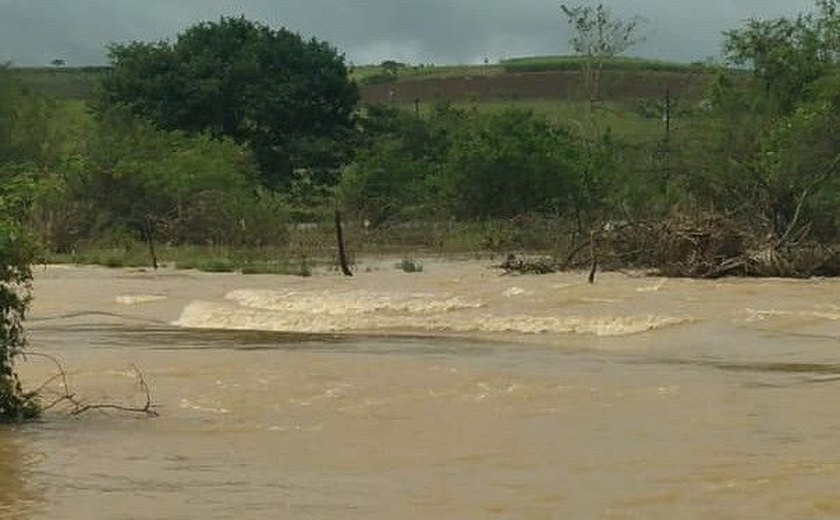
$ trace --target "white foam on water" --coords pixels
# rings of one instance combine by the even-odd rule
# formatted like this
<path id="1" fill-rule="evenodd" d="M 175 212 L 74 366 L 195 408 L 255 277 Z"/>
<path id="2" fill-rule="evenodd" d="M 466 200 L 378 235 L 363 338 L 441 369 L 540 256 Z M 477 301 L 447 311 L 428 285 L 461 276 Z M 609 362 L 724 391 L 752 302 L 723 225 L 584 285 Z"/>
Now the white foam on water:
<path id="1" fill-rule="evenodd" d="M 197 411 L 221 415 L 226 415 L 230 413 L 226 408 L 220 407 L 217 408 L 213 407 L 202 406 L 192 402 L 186 399 L 181 399 L 180 405 L 182 409 L 189 409 Z"/>
<path id="2" fill-rule="evenodd" d="M 652 285 L 636 288 L 636 291 L 641 293 L 650 292 L 657 292 L 661 290 L 664 286 L 667 280 L 663 279 Z"/>
<path id="3" fill-rule="evenodd" d="M 195 301 L 186 306 L 175 325 L 190 328 L 204 328 L 312 333 L 398 331 L 432 333 L 515 333 L 528 335 L 547 334 L 586 334 L 600 336 L 620 336 L 640 333 L 686 322 L 688 319 L 650 314 L 632 315 L 560 316 L 540 316 L 526 313 L 495 315 L 481 301 L 464 299 L 445 294 L 393 294 L 352 291 L 347 292 L 305 291 L 237 290 L 228 293 L 224 302 Z"/>
<path id="4" fill-rule="evenodd" d="M 120 295 L 115 298 L 116 303 L 123 305 L 128 305 L 128 306 L 167 300 L 167 296 L 146 294 L 137 294 L 133 295 Z"/>
<path id="5" fill-rule="evenodd" d="M 384 312 L 429 313 L 436 313 L 462 309 L 478 308 L 482 306 L 482 302 L 465 300 L 447 295 L 442 296 L 429 294 L 395 294 L 373 293 L 366 291 L 354 291 L 339 293 L 328 291 L 307 292 L 292 291 L 252 290 L 234 290 L 225 296 L 226 300 L 234 301 L 243 307 L 267 310 L 310 313 L 337 316 Z"/>
<path id="6" fill-rule="evenodd" d="M 821 310 L 786 310 L 764 309 L 758 309 L 746 308 L 747 317 L 746 320 L 748 322 L 763 321 L 773 317 L 791 318 L 813 318 L 831 321 L 840 321 L 840 309 L 835 311 Z"/>
<path id="7" fill-rule="evenodd" d="M 507 289 L 502 293 L 504 297 L 510 298 L 516 296 L 533 294 L 533 292 L 517 287 L 512 287 Z"/>
<path id="8" fill-rule="evenodd" d="M 653 315 L 628 315 L 626 316 L 600 316 L 582 317 L 576 316 L 554 317 L 518 316 L 502 317 L 492 317 L 485 319 L 477 330 L 481 332 L 512 332 L 528 334 L 564 333 L 569 334 L 586 334 L 600 336 L 625 336 L 650 331 L 691 321 L 689 318 L 683 318 Z"/>

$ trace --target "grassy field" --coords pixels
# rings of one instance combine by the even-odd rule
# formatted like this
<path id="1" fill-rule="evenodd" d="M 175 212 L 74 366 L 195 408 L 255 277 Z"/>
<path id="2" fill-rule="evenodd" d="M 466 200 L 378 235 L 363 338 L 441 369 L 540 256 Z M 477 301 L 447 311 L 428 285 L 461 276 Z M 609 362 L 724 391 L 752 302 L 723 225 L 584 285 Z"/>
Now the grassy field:
<path id="1" fill-rule="evenodd" d="M 52 98 L 75 100 L 86 100 L 91 98 L 96 92 L 102 78 L 107 74 L 108 68 L 104 67 L 62 68 L 13 68 L 16 78 L 27 91 Z"/>
<path id="2" fill-rule="evenodd" d="M 368 260 L 395 259 L 394 268 L 416 272 L 423 268 L 409 265 L 414 259 L 404 257 L 405 251 L 411 251 L 413 256 L 455 258 L 471 257 L 492 258 L 501 252 L 516 249 L 551 254 L 568 250 L 571 245 L 572 224 L 558 219 L 530 217 L 522 217 L 517 219 L 475 222 L 417 222 L 397 224 L 376 229 L 367 229 L 360 223 L 350 220 L 344 222 L 346 244 L 351 263 L 357 271 L 366 269 Z M 161 266 L 178 269 L 194 269 L 209 272 L 239 272 L 243 274 L 285 274 L 308 276 L 315 271 L 337 271 L 337 249 L 334 229 L 329 221 L 291 230 L 288 243 L 285 247 L 240 249 L 223 246 L 176 246 L 156 245 L 156 255 Z M 119 244 L 97 243 L 79 247 L 71 253 L 48 253 L 41 261 L 45 264 L 101 265 L 113 268 L 151 268 L 152 262 L 147 245 L 141 242 L 129 241 Z"/>
<path id="3" fill-rule="evenodd" d="M 528 111 L 545 116 L 549 122 L 567 128 L 581 136 L 592 138 L 603 135 L 608 128 L 614 138 L 630 144 L 642 144 L 664 139 L 666 131 L 663 100 L 642 100 L 625 102 L 608 101 L 591 104 L 587 101 L 574 100 L 518 99 L 519 100 L 453 101 L 452 106 L 465 110 L 483 113 L 496 113 L 511 109 L 516 109 Z M 671 137 L 686 136 L 709 125 L 709 119 L 702 110 L 692 105 L 684 110 L 675 105 L 671 117 L 670 125 Z M 430 113 L 435 108 L 436 102 L 421 102 L 418 107 L 413 103 L 394 103 L 404 110 L 413 111 L 418 108 L 421 115 Z"/>
<path id="4" fill-rule="evenodd" d="M 471 65 L 405 65 L 398 69 L 397 82 L 439 78 L 493 76 L 510 73 L 562 71 L 578 71 L 585 65 L 586 59 L 579 56 L 558 55 L 560 56 L 538 56 L 507 59 L 495 64 Z M 602 61 L 602 70 L 619 71 L 641 71 L 691 73 L 710 73 L 715 71 L 714 66 L 703 63 L 688 63 L 672 62 L 632 57 L 616 57 Z M 371 78 L 383 73 L 384 69 L 378 65 L 352 66 L 351 77 L 363 85 Z"/>
<path id="5" fill-rule="evenodd" d="M 627 105 L 613 102 L 598 103 L 591 108 L 588 102 L 547 100 L 512 100 L 510 101 L 492 101 L 476 103 L 455 103 L 456 106 L 470 110 L 493 113 L 515 108 L 545 115 L 552 123 L 567 127 L 586 137 L 601 135 L 608 127 L 616 138 L 632 143 L 642 143 L 661 138 L 666 128 L 661 118 L 642 117 Z"/>
<path id="6" fill-rule="evenodd" d="M 583 59 L 573 56 L 543 56 L 509 59 L 498 64 L 476 65 L 406 65 L 399 68 L 394 81 L 370 81 L 378 76 L 383 76 L 384 69 L 377 65 L 351 66 L 351 78 L 361 85 L 363 99 L 382 100 L 395 85 L 426 84 L 423 88 L 428 95 L 420 96 L 428 100 L 430 91 L 443 98 L 461 99 L 472 94 L 464 92 L 464 83 L 471 84 L 471 89 L 482 88 L 482 79 L 493 84 L 499 84 L 506 98 L 523 100 L 548 97 L 568 97 L 570 90 L 567 83 L 576 81 L 574 73 L 583 67 Z M 697 83 L 699 77 L 713 75 L 714 69 L 702 64 L 688 64 L 622 57 L 604 61 L 605 82 L 614 81 L 620 85 L 606 86 L 611 89 L 607 98 L 623 91 L 632 92 L 640 90 L 639 83 L 674 83 L 675 90 L 686 90 L 685 83 Z M 108 73 L 108 67 L 94 67 L 74 68 L 67 67 L 41 68 L 13 68 L 19 82 L 30 92 L 58 99 L 87 100 L 95 96 L 100 80 Z M 558 84 L 555 95 L 546 91 L 545 83 L 548 79 Z M 557 72 L 556 78 L 548 78 L 542 73 Z"/>
<path id="7" fill-rule="evenodd" d="M 497 64 L 487 65 L 469 65 L 419 66 L 409 65 L 399 68 L 397 75 L 397 82 L 414 81 L 428 79 L 451 78 L 474 76 L 489 76 L 503 74 L 505 70 L 504 66 Z M 361 85 L 365 85 L 373 78 L 383 73 L 382 67 L 375 65 L 365 65 L 351 67 L 351 78 Z"/>
<path id="8" fill-rule="evenodd" d="M 665 92 L 669 89 L 677 106 L 673 111 L 672 131 L 689 132 L 702 116 L 697 108 L 714 76 L 710 68 L 699 64 L 684 64 L 629 58 L 619 58 L 607 61 L 601 83 L 604 100 L 592 106 L 581 95 L 582 80 L 578 70 L 582 65 L 581 58 L 566 56 L 545 56 L 514 59 L 491 65 L 437 66 L 406 66 L 399 68 L 396 82 L 361 86 L 363 102 L 386 102 L 414 111 L 418 98 L 421 112 L 427 112 L 434 103 L 447 102 L 466 109 L 492 112 L 514 107 L 544 114 L 552 121 L 578 130 L 585 135 L 598 135 L 608 127 L 617 138 L 635 143 L 642 143 L 662 138 L 665 128 L 662 120 Z M 62 118 L 78 115 L 80 122 L 84 120 L 85 103 L 95 95 L 99 82 L 109 69 L 100 68 L 19 68 L 14 70 L 20 83 L 29 91 L 60 101 Z M 352 68 L 352 77 L 361 84 L 366 77 L 383 73 L 381 66 L 358 66 Z"/>
<path id="9" fill-rule="evenodd" d="M 700 73 L 713 72 L 713 67 L 703 63 L 683 63 L 662 61 L 631 57 L 616 57 L 603 61 L 602 70 L 623 71 L 642 71 L 665 72 Z M 501 68 L 506 72 L 537 72 L 571 70 L 579 70 L 585 66 L 587 60 L 579 56 L 540 56 L 509 59 L 501 61 Z"/>

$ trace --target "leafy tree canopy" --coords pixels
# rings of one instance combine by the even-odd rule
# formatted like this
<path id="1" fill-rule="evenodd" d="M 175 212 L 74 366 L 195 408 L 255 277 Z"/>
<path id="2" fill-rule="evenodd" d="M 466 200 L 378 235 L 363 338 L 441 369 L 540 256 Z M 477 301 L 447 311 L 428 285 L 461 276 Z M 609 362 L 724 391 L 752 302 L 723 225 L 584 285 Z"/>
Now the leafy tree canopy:
<path id="1" fill-rule="evenodd" d="M 569 42 L 574 52 L 584 58 L 584 74 L 590 99 L 596 98 L 599 93 L 600 71 L 605 61 L 623 53 L 641 40 L 638 33 L 645 20 L 637 16 L 627 20 L 615 17 L 605 5 L 600 3 L 595 6 L 586 5 L 570 6 L 561 3 L 561 9 L 574 32 Z"/>
<path id="2" fill-rule="evenodd" d="M 600 3 L 595 6 L 584 5 L 574 6 L 561 5 L 561 9 L 574 30 L 574 34 L 570 40 L 570 44 L 577 54 L 590 58 L 596 58 L 600 60 L 611 58 L 624 52 L 636 44 L 640 39 L 637 33 L 644 21 L 641 17 L 636 17 L 626 20 L 615 18 L 604 4 Z"/>
<path id="3" fill-rule="evenodd" d="M 526 212 L 539 213 L 559 213 L 568 206 L 569 195 L 574 192 L 576 180 L 580 175 L 581 163 L 581 151 L 574 137 L 565 129 L 552 127 L 545 119 L 527 111 L 511 109 L 500 113 L 473 118 L 455 135 L 447 163 L 447 191 L 456 215 L 468 218 L 509 218 Z"/>
<path id="4" fill-rule="evenodd" d="M 725 33 L 724 51 L 729 62 L 736 65 L 745 65 L 750 67 L 759 89 L 752 94 L 765 105 L 764 109 L 773 112 L 787 113 L 795 109 L 798 103 L 809 96 L 812 84 L 840 63 L 840 7 L 837 0 L 817 0 L 817 12 L 798 15 L 795 19 L 783 18 L 768 20 L 750 20 L 745 27 Z"/>
<path id="5" fill-rule="evenodd" d="M 296 34 L 284 29 L 275 30 L 243 18 L 223 18 L 218 22 L 206 22 L 191 27 L 171 42 L 119 44 L 109 48 L 113 71 L 104 83 L 104 101 L 105 106 L 124 105 L 165 129 L 208 133 L 215 137 L 228 137 L 251 148 L 259 164 L 263 183 L 278 188 L 289 186 L 296 170 L 331 170 L 341 162 L 346 152 L 345 145 L 353 124 L 353 114 L 358 98 L 357 86 L 349 80 L 343 58 L 328 44 L 314 39 L 306 41 Z"/>

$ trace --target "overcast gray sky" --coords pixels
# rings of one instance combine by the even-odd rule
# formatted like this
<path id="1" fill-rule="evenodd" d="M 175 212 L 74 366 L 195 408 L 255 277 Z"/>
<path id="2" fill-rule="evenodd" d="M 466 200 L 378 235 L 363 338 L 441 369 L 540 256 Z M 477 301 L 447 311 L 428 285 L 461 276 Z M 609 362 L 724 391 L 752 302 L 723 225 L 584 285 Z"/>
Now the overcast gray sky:
<path id="1" fill-rule="evenodd" d="M 562 18 L 558 0 L 145 0 L 0 0 L 0 61 L 11 61 L 17 65 L 44 65 L 54 58 L 66 59 L 68 65 L 90 65 L 106 63 L 104 47 L 110 42 L 149 41 L 171 38 L 194 22 L 217 19 L 223 15 L 239 15 L 328 41 L 346 54 L 348 61 L 359 64 L 376 63 L 388 58 L 414 63 L 480 63 L 486 56 L 493 62 L 506 57 L 568 53 L 569 31 Z M 628 53 L 645 57 L 691 61 L 720 56 L 721 31 L 739 26 L 745 19 L 794 15 L 813 6 L 812 0 L 604 0 L 617 16 L 639 15 L 649 20 L 646 40 Z M 586 1 L 567 0 L 567 4 L 580 4 Z"/>

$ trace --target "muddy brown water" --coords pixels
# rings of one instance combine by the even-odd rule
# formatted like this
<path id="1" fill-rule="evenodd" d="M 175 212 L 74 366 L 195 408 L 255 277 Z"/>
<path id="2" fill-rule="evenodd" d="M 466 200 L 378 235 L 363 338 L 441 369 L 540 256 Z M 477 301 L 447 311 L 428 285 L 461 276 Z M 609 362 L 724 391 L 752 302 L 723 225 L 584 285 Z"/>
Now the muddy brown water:
<path id="1" fill-rule="evenodd" d="M 840 281 L 737 280 L 713 282 L 603 275 L 594 287 L 585 283 L 585 274 L 503 277 L 480 262 L 428 262 L 422 273 L 404 274 L 388 262 L 370 263 L 351 280 L 328 273 L 309 278 L 51 267 L 36 274 L 34 309 L 28 322 L 32 349 L 62 358 L 76 393 L 88 401 L 143 403 L 130 364 L 142 368 L 162 416 L 154 420 L 116 413 L 89 413 L 76 419 L 57 409 L 36 424 L 0 429 L 0 518 L 309 518 L 313 519 L 834 518 L 840 508 Z M 34 358 L 21 366 L 25 383 L 34 387 L 54 372 L 48 363 Z"/>

